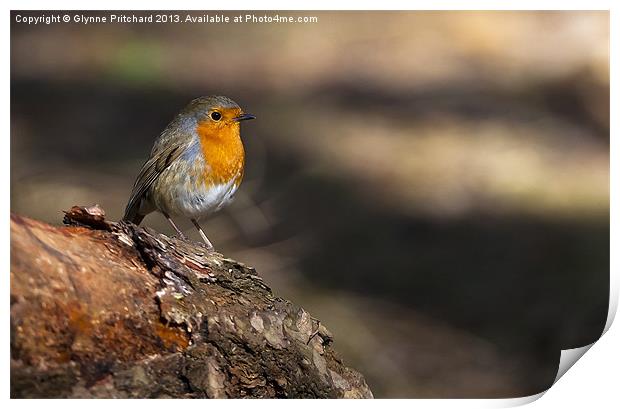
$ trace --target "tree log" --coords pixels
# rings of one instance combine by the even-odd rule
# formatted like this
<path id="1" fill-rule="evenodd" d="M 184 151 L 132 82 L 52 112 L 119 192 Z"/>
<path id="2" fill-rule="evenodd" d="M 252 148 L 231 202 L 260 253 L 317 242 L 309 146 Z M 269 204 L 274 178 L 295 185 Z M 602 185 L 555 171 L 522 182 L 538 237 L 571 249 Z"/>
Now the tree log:
<path id="1" fill-rule="evenodd" d="M 199 244 L 168 237 L 150 229 L 123 222 L 106 222 L 102 209 L 94 207 L 73 207 L 65 216 L 65 226 L 54 226 L 13 214 L 11 218 L 11 397 L 16 398 L 158 398 L 163 397 L 186 398 L 262 397 L 269 398 L 371 398 L 372 394 L 361 374 L 345 366 L 332 348 L 332 337 L 326 328 L 302 308 L 275 296 L 254 269 L 205 249 Z"/>

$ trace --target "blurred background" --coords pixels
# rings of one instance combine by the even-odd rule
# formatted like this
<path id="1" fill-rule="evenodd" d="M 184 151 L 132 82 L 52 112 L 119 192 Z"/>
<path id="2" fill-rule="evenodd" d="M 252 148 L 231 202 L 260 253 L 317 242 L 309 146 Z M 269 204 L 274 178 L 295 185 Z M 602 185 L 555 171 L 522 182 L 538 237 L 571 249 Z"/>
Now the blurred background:
<path id="1" fill-rule="evenodd" d="M 242 125 L 247 161 L 246 176 L 233 205 L 202 223 L 220 252 L 255 267 L 277 294 L 305 307 L 335 334 L 335 347 L 347 364 L 363 372 L 376 397 L 516 397 L 537 393 L 549 387 L 555 378 L 561 350 L 595 342 L 603 329 L 608 309 L 609 253 L 609 17 L 607 12 L 308 12 L 279 14 L 319 17 L 317 23 L 267 24 L 59 24 L 31 26 L 15 22 L 15 15 L 41 15 L 37 12 L 12 12 L 11 39 L 11 211 L 56 224 L 71 205 L 101 204 L 111 220 L 120 218 L 136 176 L 157 135 L 188 101 L 200 95 L 226 94 L 259 119 Z M 153 214 L 144 223 L 167 234 L 173 233 L 161 215 Z M 181 225 L 197 240 L 188 222 Z"/>

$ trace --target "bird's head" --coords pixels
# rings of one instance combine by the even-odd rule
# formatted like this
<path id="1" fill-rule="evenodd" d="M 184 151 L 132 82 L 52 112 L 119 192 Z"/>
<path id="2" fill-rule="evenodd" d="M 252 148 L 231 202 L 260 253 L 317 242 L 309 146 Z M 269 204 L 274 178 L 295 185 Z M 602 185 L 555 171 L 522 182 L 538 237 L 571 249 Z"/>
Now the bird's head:
<path id="1" fill-rule="evenodd" d="M 253 115 L 245 113 L 236 102 L 224 96 L 208 96 L 195 99 L 189 103 L 187 107 L 183 110 L 182 115 L 186 115 L 194 118 L 197 125 L 197 130 L 200 136 L 204 136 L 215 137 L 219 136 L 224 137 L 230 133 L 238 135 L 240 122 L 245 120 L 256 119 Z"/>

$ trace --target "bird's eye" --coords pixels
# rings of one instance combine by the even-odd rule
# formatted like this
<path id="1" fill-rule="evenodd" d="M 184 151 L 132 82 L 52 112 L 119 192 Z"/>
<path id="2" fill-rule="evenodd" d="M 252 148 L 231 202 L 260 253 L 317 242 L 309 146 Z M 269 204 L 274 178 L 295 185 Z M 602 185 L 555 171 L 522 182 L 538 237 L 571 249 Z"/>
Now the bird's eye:
<path id="1" fill-rule="evenodd" d="M 222 115 L 220 112 L 215 111 L 210 114 L 211 118 L 215 121 L 219 121 L 221 119 Z"/>

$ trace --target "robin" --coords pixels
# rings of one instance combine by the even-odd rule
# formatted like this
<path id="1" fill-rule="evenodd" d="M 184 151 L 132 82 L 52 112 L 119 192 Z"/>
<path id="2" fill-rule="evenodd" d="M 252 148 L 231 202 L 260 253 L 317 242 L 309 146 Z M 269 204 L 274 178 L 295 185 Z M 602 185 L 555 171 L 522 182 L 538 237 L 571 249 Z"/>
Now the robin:
<path id="1" fill-rule="evenodd" d="M 160 211 L 182 239 L 187 239 L 170 216 L 183 216 L 191 220 L 208 248 L 212 250 L 213 246 L 198 222 L 202 218 L 219 210 L 231 201 L 242 180 L 244 172 L 244 150 L 240 135 L 240 121 L 255 119 L 253 115 L 244 113 L 237 103 L 224 96 L 208 96 L 194 99 L 172 120 L 156 140 L 147 161 L 143 165 L 134 185 L 123 219 L 139 225 L 145 216 L 154 211 Z"/>

